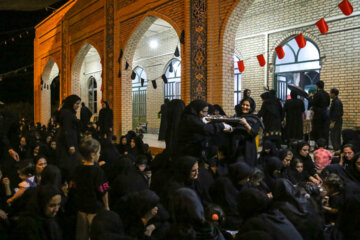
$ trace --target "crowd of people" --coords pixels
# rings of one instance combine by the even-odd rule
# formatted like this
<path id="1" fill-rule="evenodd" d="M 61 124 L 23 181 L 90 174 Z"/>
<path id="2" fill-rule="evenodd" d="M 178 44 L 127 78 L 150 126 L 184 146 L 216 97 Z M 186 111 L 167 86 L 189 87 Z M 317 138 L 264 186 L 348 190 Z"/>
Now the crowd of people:
<path id="1" fill-rule="evenodd" d="M 161 139 L 166 141 L 166 150 L 153 157 L 148 145 L 143 142 L 141 134 L 131 131 L 117 139 L 113 134 L 113 113 L 105 101 L 96 122 L 90 122 L 91 114 L 84 104 L 80 111 L 80 121 L 76 116 L 82 100 L 76 95 L 68 96 L 47 126 L 31 123 L 24 118 L 17 122 L 6 110 L 0 109 L 1 166 L 0 183 L 0 239 L 46 240 L 76 239 L 109 240 L 124 239 L 185 240 L 277 239 L 322 239 L 327 240 L 360 239 L 360 169 L 360 136 L 355 130 L 344 130 L 341 144 L 342 108 L 337 89 L 332 89 L 330 95 L 326 93 L 320 80 L 316 93 L 309 97 L 309 111 L 313 112 L 312 124 L 313 130 L 306 142 L 303 134 L 304 104 L 294 91 L 283 105 L 273 90 L 262 94 L 263 104 L 258 112 L 250 90 L 246 90 L 240 103 L 236 106 L 234 115 L 229 120 L 220 105 L 213 105 L 201 100 L 195 100 L 186 106 L 182 100 L 176 99 L 166 102 L 161 111 L 162 127 Z M 257 136 L 262 133 L 261 150 L 258 154 Z M 316 141 L 315 152 L 309 144 L 310 138 Z M 330 128 L 332 149 L 328 149 Z M 333 100 L 329 110 L 330 96 Z"/>

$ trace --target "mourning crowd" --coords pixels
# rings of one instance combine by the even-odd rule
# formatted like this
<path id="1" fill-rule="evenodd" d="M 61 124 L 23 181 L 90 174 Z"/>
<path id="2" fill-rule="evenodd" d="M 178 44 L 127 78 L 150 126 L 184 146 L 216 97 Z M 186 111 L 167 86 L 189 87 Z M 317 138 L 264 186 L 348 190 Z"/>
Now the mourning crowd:
<path id="1" fill-rule="evenodd" d="M 330 94 L 324 91 L 324 82 L 318 81 L 316 90 L 311 90 L 306 109 L 303 98 L 295 91 L 291 91 L 291 98 L 283 102 L 277 98 L 275 90 L 261 94 L 262 104 L 257 111 L 250 89 L 245 90 L 242 100 L 228 116 L 219 105 L 212 105 L 197 99 L 186 106 L 182 100 L 176 99 L 166 102 L 161 109 L 161 126 L 159 136 L 166 142 L 166 149 L 155 157 L 151 152 L 148 145 L 143 142 L 143 135 L 130 130 L 118 139 L 113 133 L 113 113 L 107 102 L 103 102 L 97 121 L 90 121 L 92 113 L 81 101 L 77 95 L 68 96 L 46 126 L 32 123 L 25 119 L 18 120 L 4 106 L 0 104 L 0 137 L 1 142 L 0 165 L 0 239 L 43 240 L 60 240 L 64 239 L 89 240 L 143 239 L 164 240 L 244 240 L 282 240 L 286 239 L 297 240 L 329 240 L 360 239 L 360 136 L 355 130 L 347 129 L 342 130 L 342 106 L 337 89 L 331 89 Z M 258 146 L 259 135 L 262 143 Z M 80 121 L 76 116 L 79 110 Z"/>

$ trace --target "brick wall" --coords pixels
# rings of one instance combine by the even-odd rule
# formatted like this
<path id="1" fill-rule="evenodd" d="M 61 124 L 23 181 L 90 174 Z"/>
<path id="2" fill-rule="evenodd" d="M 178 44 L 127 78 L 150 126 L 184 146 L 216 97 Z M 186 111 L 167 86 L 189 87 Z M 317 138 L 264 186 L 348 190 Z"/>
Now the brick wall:
<path id="1" fill-rule="evenodd" d="M 359 57 L 360 51 L 359 28 L 347 31 L 341 31 L 341 29 L 359 25 L 360 21 L 360 16 L 350 17 L 350 18 L 337 20 L 328 22 L 329 30 L 340 31 L 330 34 L 322 35 L 314 25 L 310 27 L 295 28 L 285 31 L 281 31 L 274 33 L 268 34 L 268 56 L 267 83 L 270 88 L 274 88 L 274 73 L 275 47 L 285 42 L 301 32 L 307 31 L 304 35 L 310 39 L 319 47 L 321 58 L 324 59 L 320 73 L 320 79 L 325 82 L 325 88 L 328 92 L 333 86 L 340 90 L 340 98 L 343 102 L 344 106 L 344 127 L 349 127 L 360 126 L 360 114 L 354 103 L 360 100 L 359 92 L 360 88 L 358 73 L 360 66 L 360 61 Z M 246 69 L 242 76 L 242 89 L 250 88 L 259 108 L 261 103 L 259 95 L 263 92 L 264 78 L 266 68 L 261 68 L 257 62 L 256 55 L 264 52 L 265 44 L 265 35 L 242 39 L 248 36 L 298 25 L 308 22 L 314 23 L 322 17 L 332 9 L 334 10 L 328 17 L 343 16 L 340 10 L 336 7 L 339 2 L 335 0 L 303 1 L 296 0 L 291 1 L 256 1 L 250 5 L 248 9 L 241 19 L 237 21 L 238 27 L 236 32 L 235 51 L 241 53 L 240 58 L 245 59 L 245 65 Z M 225 85 L 230 85 L 232 82 L 232 78 L 224 78 Z M 359 9 L 360 3 L 352 1 L 354 9 Z M 232 20 L 229 27 L 235 27 L 236 21 Z M 234 11 L 241 11 L 241 9 L 235 9 Z M 230 90 L 225 89 L 224 94 Z"/>

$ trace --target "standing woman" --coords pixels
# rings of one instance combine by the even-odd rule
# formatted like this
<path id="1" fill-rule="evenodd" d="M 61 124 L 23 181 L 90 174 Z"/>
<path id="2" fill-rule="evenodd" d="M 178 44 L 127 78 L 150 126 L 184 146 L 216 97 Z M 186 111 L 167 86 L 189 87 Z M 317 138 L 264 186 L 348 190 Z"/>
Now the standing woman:
<path id="1" fill-rule="evenodd" d="M 305 106 L 303 101 L 299 99 L 297 99 L 297 95 L 295 91 L 292 90 L 290 94 L 291 95 L 291 99 L 286 101 L 284 106 L 284 110 L 286 119 L 285 120 L 286 124 L 285 126 L 286 134 L 286 138 L 289 140 L 294 139 L 298 140 L 302 140 L 303 138 L 303 117 L 302 117 L 305 110 Z"/>
<path id="2" fill-rule="evenodd" d="M 62 107 L 58 114 L 59 118 L 58 119 L 60 127 L 57 137 L 56 143 L 57 147 L 57 166 L 61 169 L 63 177 L 68 180 L 71 176 L 76 166 L 80 164 L 81 160 L 78 150 L 78 146 L 80 141 L 80 123 L 76 116 L 76 113 L 80 106 L 81 100 L 77 95 L 70 95 L 65 99 Z"/>
<path id="3" fill-rule="evenodd" d="M 184 109 L 179 126 L 177 146 L 177 155 L 182 156 L 187 155 L 197 157 L 201 157 L 204 151 L 208 146 L 210 137 L 215 135 L 223 131 L 231 131 L 232 129 L 230 125 L 223 123 L 214 123 L 208 122 L 204 119 L 208 114 L 208 103 L 202 100 L 194 100 Z"/>
<path id="4" fill-rule="evenodd" d="M 100 130 L 101 139 L 108 139 L 111 143 L 112 138 L 113 122 L 113 112 L 110 108 L 107 101 L 103 101 L 102 106 L 102 108 L 99 113 L 98 128 L 99 132 Z"/>
<path id="5" fill-rule="evenodd" d="M 255 139 L 258 134 L 259 130 L 263 127 L 262 121 L 255 115 L 253 113 L 255 110 L 255 106 L 249 99 L 245 98 L 240 103 L 240 108 L 237 109 L 236 114 L 240 119 L 240 125 L 234 128 L 232 140 L 232 146 L 233 156 L 235 161 L 245 161 L 249 166 L 254 167 L 257 162 L 257 149 Z"/>

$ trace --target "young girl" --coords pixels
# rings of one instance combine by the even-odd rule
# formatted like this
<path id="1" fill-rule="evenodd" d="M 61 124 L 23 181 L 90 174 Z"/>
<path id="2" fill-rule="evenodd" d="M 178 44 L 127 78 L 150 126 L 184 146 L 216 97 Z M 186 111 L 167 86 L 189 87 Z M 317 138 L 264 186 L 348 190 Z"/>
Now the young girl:
<path id="1" fill-rule="evenodd" d="M 293 185 L 297 185 L 301 182 L 305 182 L 309 180 L 310 175 L 308 173 L 304 168 L 303 162 L 299 159 L 295 158 L 297 159 L 293 159 L 291 163 L 289 172 L 288 173 L 288 177 L 290 181 L 291 181 Z"/>
<path id="2" fill-rule="evenodd" d="M 82 142 L 79 148 L 79 150 L 83 158 L 83 164 L 75 168 L 74 177 L 70 184 L 70 193 L 73 197 L 78 211 L 76 231 L 76 239 L 80 240 L 83 239 L 89 239 L 90 228 L 92 221 L 96 214 L 96 212 L 102 208 L 109 210 L 108 197 L 107 191 L 109 187 L 108 183 L 105 179 L 103 170 L 95 164 L 99 160 L 101 148 L 99 142 L 94 139 L 89 139 Z"/>
<path id="3" fill-rule="evenodd" d="M 8 205 L 11 205 L 13 202 L 21 197 L 27 189 L 34 187 L 36 187 L 36 184 L 34 178 L 34 164 L 29 161 L 24 161 L 20 163 L 20 165 L 18 171 L 19 178 L 23 180 L 24 181 L 20 182 L 18 186 L 19 186 L 18 190 L 15 189 L 15 194 L 7 200 Z"/>

